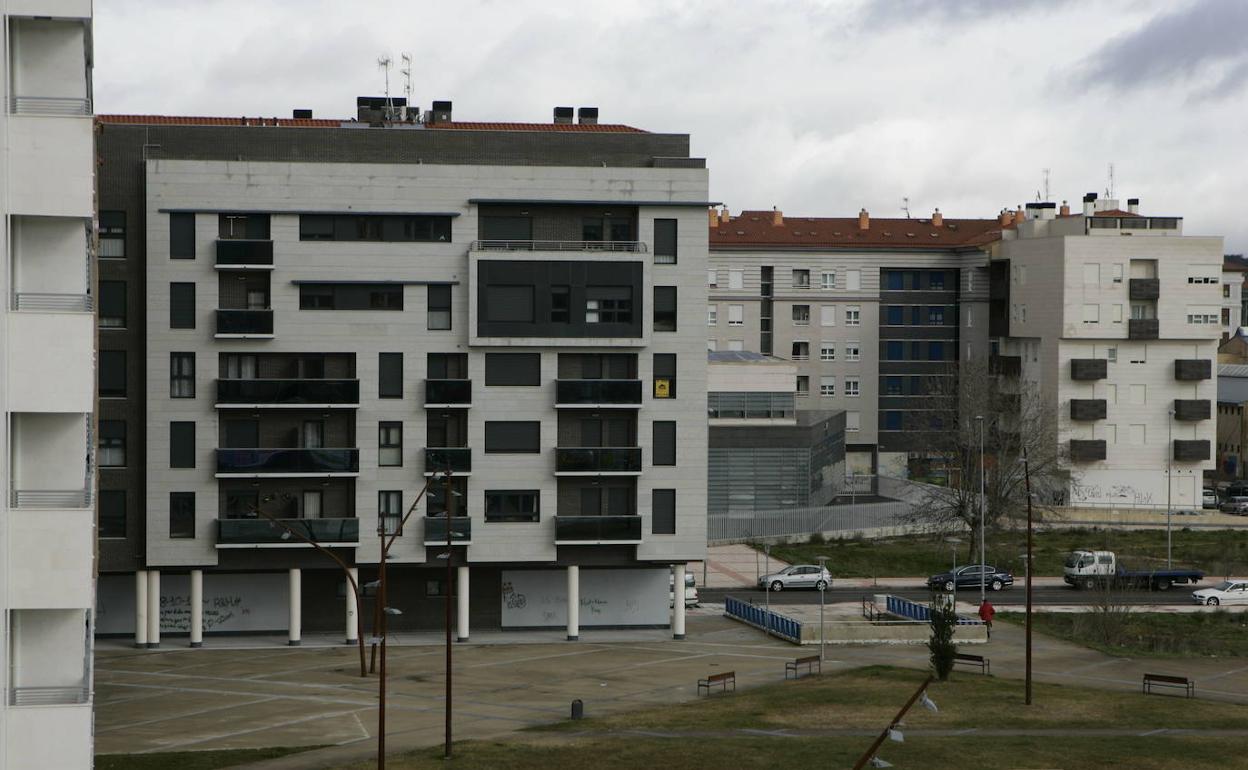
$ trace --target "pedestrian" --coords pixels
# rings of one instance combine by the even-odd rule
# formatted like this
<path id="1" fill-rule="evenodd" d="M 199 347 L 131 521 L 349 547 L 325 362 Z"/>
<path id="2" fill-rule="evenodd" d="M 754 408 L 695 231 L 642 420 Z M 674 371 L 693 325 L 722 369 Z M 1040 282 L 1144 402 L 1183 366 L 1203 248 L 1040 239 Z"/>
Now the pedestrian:
<path id="1" fill-rule="evenodd" d="M 988 638 L 991 638 L 991 630 L 993 618 L 995 614 L 995 610 L 992 604 L 985 598 L 979 607 L 978 614 L 981 620 L 986 626 Z"/>

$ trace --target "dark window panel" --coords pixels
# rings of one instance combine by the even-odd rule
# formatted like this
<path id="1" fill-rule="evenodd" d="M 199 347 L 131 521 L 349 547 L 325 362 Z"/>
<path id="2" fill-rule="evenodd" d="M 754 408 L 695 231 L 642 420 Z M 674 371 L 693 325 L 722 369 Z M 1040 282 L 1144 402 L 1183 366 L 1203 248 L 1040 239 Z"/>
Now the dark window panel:
<path id="1" fill-rule="evenodd" d="M 195 354 L 191 352 L 172 352 L 170 356 L 170 398 L 194 398 L 196 394 L 196 365 Z"/>
<path id="2" fill-rule="evenodd" d="M 100 490 L 98 496 L 98 537 L 102 539 L 126 537 L 126 490 Z"/>
<path id="3" fill-rule="evenodd" d="M 196 423 L 191 421 L 170 422 L 170 456 L 169 460 L 171 468 L 195 468 L 196 452 L 195 448 L 196 438 Z"/>
<path id="4" fill-rule="evenodd" d="M 300 240 L 414 242 L 451 242 L 451 217 L 422 215 L 335 215 L 305 214 L 300 216 Z"/>
<path id="5" fill-rule="evenodd" d="M 654 247 L 655 261 L 659 263 L 672 264 L 677 262 L 677 219 L 654 219 Z"/>
<path id="6" fill-rule="evenodd" d="M 170 284 L 170 298 L 169 323 L 171 329 L 196 329 L 196 284 L 188 282 L 175 282 Z"/>
<path id="7" fill-rule="evenodd" d="M 98 356 L 98 379 L 99 395 L 103 397 L 123 397 L 127 396 L 126 377 L 126 351 L 99 351 Z"/>
<path id="8" fill-rule="evenodd" d="M 195 492 L 170 492 L 169 537 L 173 539 L 195 538 Z"/>
<path id="9" fill-rule="evenodd" d="M 403 286 L 396 284 L 301 284 L 300 289 L 300 310 L 379 310 L 402 311 L 404 304 Z"/>
<path id="10" fill-rule="evenodd" d="M 195 213 L 173 213 L 169 214 L 170 238 L 169 250 L 171 259 L 195 259 L 196 255 L 195 219 Z"/>
<path id="11" fill-rule="evenodd" d="M 452 328 L 452 321 L 451 317 L 452 307 L 451 285 L 429 285 L 427 289 L 427 329 L 432 330 L 448 330 Z"/>
<path id="12" fill-rule="evenodd" d="M 653 398 L 676 398 L 676 371 L 677 359 L 676 354 L 665 354 L 654 354 L 653 364 L 654 374 Z"/>
<path id="13" fill-rule="evenodd" d="M 535 522 L 540 520 L 540 490 L 485 490 L 485 521 L 500 522 Z"/>
<path id="14" fill-rule="evenodd" d="M 486 421 L 485 426 L 485 453 L 540 453 L 540 421 Z"/>
<path id="15" fill-rule="evenodd" d="M 676 421 L 654 421 L 653 426 L 653 465 L 673 466 L 677 464 L 676 459 L 677 454 L 676 445 Z"/>
<path id="16" fill-rule="evenodd" d="M 675 489 L 653 489 L 652 494 L 652 534 L 676 534 Z"/>
<path id="17" fill-rule="evenodd" d="M 479 310 L 489 322 L 512 323 L 523 323 L 530 324 L 535 321 L 535 287 L 531 285 L 494 285 L 487 287 L 485 304 Z"/>
<path id="18" fill-rule="evenodd" d="M 99 283 L 98 306 L 98 324 L 100 328 L 126 328 L 127 321 L 126 281 L 102 280 Z"/>
<path id="19" fill-rule="evenodd" d="M 677 330 L 677 287 L 669 286 L 654 286 L 653 318 L 654 331 L 673 332 Z"/>
<path id="20" fill-rule="evenodd" d="M 379 398 L 403 398 L 403 353 L 379 353 Z"/>
<path id="21" fill-rule="evenodd" d="M 485 358 L 485 385 L 490 386 L 537 386 L 541 384 L 541 355 L 537 353 L 486 353 Z"/>

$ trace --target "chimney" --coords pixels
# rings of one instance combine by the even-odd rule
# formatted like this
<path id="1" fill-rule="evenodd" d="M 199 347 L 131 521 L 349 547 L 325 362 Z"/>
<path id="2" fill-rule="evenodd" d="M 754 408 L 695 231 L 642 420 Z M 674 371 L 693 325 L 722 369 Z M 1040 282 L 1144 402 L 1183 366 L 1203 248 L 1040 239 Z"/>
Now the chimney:
<path id="1" fill-rule="evenodd" d="M 1139 198 L 1130 198 L 1127 200 L 1128 212 L 1134 214 L 1139 214 Z"/>
<path id="2" fill-rule="evenodd" d="M 1025 215 L 1023 207 L 1020 205 L 1013 213 L 1012 220 L 1015 225 L 1021 224 L 1025 219 Z"/>
<path id="3" fill-rule="evenodd" d="M 870 229 L 870 221 L 869 214 L 865 208 L 862 208 L 858 216 L 858 229 L 864 231 Z"/>
<path id="4" fill-rule="evenodd" d="M 553 122 L 556 124 L 573 124 L 573 119 L 574 111 L 572 107 L 562 107 L 556 106 L 553 111 Z"/>
<path id="5" fill-rule="evenodd" d="M 725 205 L 720 212 L 720 222 L 722 225 L 726 225 L 730 223 L 730 212 Z"/>
<path id="6" fill-rule="evenodd" d="M 1060 216 L 1065 217 L 1070 215 L 1070 208 L 1067 201 L 1063 199 L 1061 206 L 1059 210 Z"/>
<path id="7" fill-rule="evenodd" d="M 708 208 L 708 223 L 710 228 L 716 228 L 719 223 L 719 216 L 718 211 L 714 208 Z"/>
<path id="8" fill-rule="evenodd" d="M 772 225 L 776 227 L 784 227 L 784 220 L 782 212 L 777 209 L 773 207 L 773 212 Z"/>
<path id="9" fill-rule="evenodd" d="M 312 119 L 313 115 L 313 111 L 310 109 L 303 109 L 297 108 L 292 110 L 292 119 Z"/>
<path id="10" fill-rule="evenodd" d="M 598 108 L 594 107 L 580 107 L 577 112 L 578 118 L 578 123 L 584 125 L 596 125 L 598 122 Z"/>
<path id="11" fill-rule="evenodd" d="M 1095 203 L 1097 199 L 1097 194 L 1094 192 L 1085 194 L 1083 198 L 1083 212 L 1084 216 L 1090 216 L 1094 213 L 1096 208 Z"/>
<path id="12" fill-rule="evenodd" d="M 931 219 L 932 226 L 938 228 L 943 226 L 943 216 L 938 208 L 936 208 L 933 213 Z"/>
<path id="13" fill-rule="evenodd" d="M 998 219 L 999 224 L 1003 226 L 1008 225 L 1012 220 L 1012 213 L 1007 209 L 1003 209 L 999 212 Z"/>

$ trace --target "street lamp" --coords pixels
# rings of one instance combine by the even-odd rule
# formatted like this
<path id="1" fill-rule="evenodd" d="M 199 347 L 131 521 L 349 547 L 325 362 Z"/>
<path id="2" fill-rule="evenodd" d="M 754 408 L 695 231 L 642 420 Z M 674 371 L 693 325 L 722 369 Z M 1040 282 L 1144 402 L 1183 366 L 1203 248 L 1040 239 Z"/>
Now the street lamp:
<path id="1" fill-rule="evenodd" d="M 820 613 L 819 617 L 820 639 L 820 660 L 822 665 L 825 655 L 824 632 L 824 610 L 826 583 L 824 578 L 824 574 L 828 557 L 824 554 L 817 557 L 820 569 L 820 575 L 818 583 L 820 598 Z"/>
<path id="2" fill-rule="evenodd" d="M 1172 508 L 1171 497 L 1173 484 L 1172 477 L 1173 444 L 1172 437 L 1172 428 L 1175 415 L 1175 411 L 1172 407 L 1168 412 L 1168 428 L 1167 453 L 1167 516 L 1166 520 L 1167 540 L 1167 568 L 1172 570 Z"/>
<path id="3" fill-rule="evenodd" d="M 1025 705 L 1031 705 L 1032 701 L 1032 609 L 1033 593 L 1032 589 L 1033 561 L 1033 507 L 1027 451 L 1024 446 L 1020 460 L 1023 465 L 1025 480 L 1025 489 L 1027 497 L 1026 579 L 1025 649 Z"/>
<path id="4" fill-rule="evenodd" d="M 984 453 L 984 427 L 985 421 L 983 415 L 976 415 L 975 419 L 979 427 L 980 449 L 980 492 L 979 497 L 980 531 L 979 535 L 980 547 L 980 590 L 981 606 L 986 600 L 986 589 L 985 585 L 986 577 L 984 567 L 986 560 L 985 533 L 986 503 L 985 488 Z"/>

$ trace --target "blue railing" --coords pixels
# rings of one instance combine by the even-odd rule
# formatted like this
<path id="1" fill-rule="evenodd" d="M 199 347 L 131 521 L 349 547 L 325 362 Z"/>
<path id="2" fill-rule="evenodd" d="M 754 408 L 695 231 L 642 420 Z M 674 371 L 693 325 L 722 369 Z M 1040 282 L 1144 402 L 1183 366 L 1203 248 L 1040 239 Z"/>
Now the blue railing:
<path id="1" fill-rule="evenodd" d="M 725 614 L 749 625 L 765 630 L 778 637 L 799 644 L 801 643 L 802 624 L 798 621 L 756 605 L 730 597 L 725 597 Z"/>
<path id="2" fill-rule="evenodd" d="M 930 622 L 930 608 L 926 605 L 920 604 L 900 597 L 889 595 L 886 599 L 886 610 L 889 614 L 917 621 Z M 983 621 L 958 617 L 957 625 L 980 625 Z"/>

